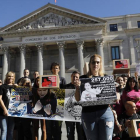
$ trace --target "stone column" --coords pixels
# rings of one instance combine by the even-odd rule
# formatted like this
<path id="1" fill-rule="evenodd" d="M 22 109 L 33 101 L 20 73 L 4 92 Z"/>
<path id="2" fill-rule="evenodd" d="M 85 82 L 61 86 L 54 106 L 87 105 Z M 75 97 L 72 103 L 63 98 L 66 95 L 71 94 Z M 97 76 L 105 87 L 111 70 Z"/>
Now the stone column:
<path id="1" fill-rule="evenodd" d="M 8 71 L 8 47 L 5 46 L 5 48 L 3 45 L 2 50 L 4 54 L 3 55 L 3 63 L 2 76 L 2 80 L 4 83 L 5 76 Z"/>
<path id="2" fill-rule="evenodd" d="M 129 46 L 130 50 L 130 53 L 131 57 L 130 55 L 131 61 L 131 63 L 130 61 L 131 65 L 135 65 L 136 63 L 135 55 L 135 51 L 133 39 L 133 36 L 129 36 L 129 44 L 130 48 Z"/>
<path id="3" fill-rule="evenodd" d="M 76 41 L 78 52 L 78 69 L 81 75 L 83 75 L 84 62 L 83 51 L 84 41 L 78 40 L 80 41 Z"/>
<path id="4" fill-rule="evenodd" d="M 37 65 L 37 70 L 39 71 L 40 75 L 43 75 L 43 44 L 36 44 L 36 45 L 38 52 Z"/>
<path id="5" fill-rule="evenodd" d="M 99 39 L 96 40 L 97 54 L 98 54 L 102 57 L 103 69 L 104 72 L 104 59 L 103 46 L 103 38 Z"/>
<path id="6" fill-rule="evenodd" d="M 59 48 L 59 57 L 60 71 L 60 75 L 61 77 L 65 77 L 65 64 L 64 51 L 65 42 L 57 42 L 57 44 Z"/>
<path id="7" fill-rule="evenodd" d="M 20 52 L 20 64 L 18 65 L 20 65 L 19 78 L 23 77 L 23 72 L 25 68 L 25 51 L 26 53 L 25 49 L 26 45 L 25 44 L 21 44 L 23 45 L 19 46 Z"/>
<path id="8" fill-rule="evenodd" d="M 123 59 L 124 59 L 123 49 L 122 42 L 120 42 L 120 58 Z"/>

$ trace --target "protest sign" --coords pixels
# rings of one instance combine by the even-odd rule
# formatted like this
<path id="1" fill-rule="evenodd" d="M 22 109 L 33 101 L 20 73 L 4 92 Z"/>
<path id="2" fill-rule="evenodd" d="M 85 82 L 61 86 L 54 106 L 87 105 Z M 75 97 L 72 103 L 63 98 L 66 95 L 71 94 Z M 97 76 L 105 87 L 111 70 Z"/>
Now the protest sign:
<path id="1" fill-rule="evenodd" d="M 64 110 L 65 121 L 72 121 L 77 122 L 81 121 L 81 115 L 82 107 L 80 103 L 75 100 L 75 95 L 74 97 L 75 93 L 75 89 L 66 89 L 65 92 L 65 112 Z"/>
<path id="2" fill-rule="evenodd" d="M 136 120 L 131 120 L 130 123 L 131 123 L 131 127 L 128 127 L 129 138 L 130 137 L 140 137 L 140 119 L 134 119 Z"/>
<path id="3" fill-rule="evenodd" d="M 115 103 L 116 97 L 116 89 L 113 76 L 106 76 L 104 77 L 98 77 L 88 78 L 84 78 L 80 79 L 81 81 L 81 99 L 80 104 L 81 102 L 82 106 L 91 106 L 100 105 L 111 104 Z"/>
<path id="4" fill-rule="evenodd" d="M 59 79 L 58 75 L 40 75 L 39 86 L 39 88 L 59 88 Z"/>
<path id="5" fill-rule="evenodd" d="M 113 74 L 120 74 L 127 73 L 127 75 L 130 71 L 130 66 L 129 59 L 125 59 L 119 60 L 121 59 L 117 60 L 113 60 Z"/>
<path id="6" fill-rule="evenodd" d="M 11 94 L 10 101 L 8 109 L 8 116 L 17 117 L 29 118 L 44 119 L 52 120 L 79 121 L 81 120 L 81 112 L 82 108 L 81 107 L 76 101 L 74 98 L 74 93 L 75 93 L 74 89 L 73 91 L 66 90 L 66 95 L 64 89 L 55 89 L 51 90 L 46 88 L 47 89 L 37 89 L 33 88 L 31 92 L 31 89 L 27 87 L 17 87 L 13 89 L 12 88 Z M 79 114 L 77 113 L 78 107 L 80 108 L 79 110 Z M 50 92 L 47 91 L 50 90 Z M 50 95 L 48 94 L 51 93 Z M 49 99 L 48 97 L 49 95 Z M 69 113 L 69 117 L 68 115 Z"/>

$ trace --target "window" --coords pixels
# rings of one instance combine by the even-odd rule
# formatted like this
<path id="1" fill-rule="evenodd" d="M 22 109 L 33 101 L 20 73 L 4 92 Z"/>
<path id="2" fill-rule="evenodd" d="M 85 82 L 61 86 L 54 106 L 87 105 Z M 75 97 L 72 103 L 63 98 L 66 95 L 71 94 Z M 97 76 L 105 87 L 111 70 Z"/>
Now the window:
<path id="1" fill-rule="evenodd" d="M 140 21 L 138 21 L 137 24 L 138 24 L 138 28 L 140 28 Z"/>
<path id="2" fill-rule="evenodd" d="M 110 24 L 110 31 L 118 31 L 117 24 Z"/>
<path id="3" fill-rule="evenodd" d="M 3 55 L 0 55 L 0 67 L 4 66 L 3 65 Z"/>
<path id="4" fill-rule="evenodd" d="M 112 60 L 119 59 L 120 59 L 120 55 L 119 46 L 115 46 L 111 47 L 111 52 Z"/>

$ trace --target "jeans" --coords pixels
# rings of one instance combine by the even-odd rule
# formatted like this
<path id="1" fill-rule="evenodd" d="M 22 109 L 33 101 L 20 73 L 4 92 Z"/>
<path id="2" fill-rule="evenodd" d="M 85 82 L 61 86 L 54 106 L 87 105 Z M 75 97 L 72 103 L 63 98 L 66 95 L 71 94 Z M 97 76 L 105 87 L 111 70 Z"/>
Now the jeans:
<path id="1" fill-rule="evenodd" d="M 14 124 L 14 117 L 0 116 L 0 125 L 1 131 L 0 140 L 13 140 L 13 136 Z"/>
<path id="2" fill-rule="evenodd" d="M 103 109 L 98 111 L 92 112 L 90 112 L 82 113 L 82 122 L 83 126 L 87 139 L 88 140 L 112 140 L 112 136 L 114 127 L 114 117 L 111 109 L 110 108 L 109 106 L 107 109 Z"/>
<path id="3" fill-rule="evenodd" d="M 66 122 L 67 136 L 68 140 L 75 140 L 75 127 L 76 125 L 77 132 L 78 140 L 86 140 L 86 138 L 83 128 L 82 124 L 79 122 L 72 122 L 66 121 L 65 124 Z"/>

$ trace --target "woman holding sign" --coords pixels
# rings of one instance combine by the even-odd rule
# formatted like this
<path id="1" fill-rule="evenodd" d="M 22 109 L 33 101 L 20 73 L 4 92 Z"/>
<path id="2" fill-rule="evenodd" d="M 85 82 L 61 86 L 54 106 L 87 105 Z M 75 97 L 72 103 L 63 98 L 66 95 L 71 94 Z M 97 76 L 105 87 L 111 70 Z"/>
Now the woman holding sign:
<path id="1" fill-rule="evenodd" d="M 10 100 L 11 90 L 15 82 L 15 73 L 13 72 L 8 72 L 6 75 L 6 77 L 3 85 L 1 86 L 0 87 L 0 124 L 1 132 L 0 139 L 3 140 L 12 140 L 13 138 L 14 122 L 14 117 L 8 117 L 8 108 Z"/>
<path id="2" fill-rule="evenodd" d="M 107 105 L 99 105 L 95 106 L 89 106 L 83 107 L 82 112 L 82 122 L 84 130 L 86 134 L 87 139 L 94 140 L 112 140 L 112 137 L 114 125 L 114 117 L 112 112 L 109 106 Z M 102 68 L 102 59 L 100 55 L 96 54 L 92 55 L 89 62 L 89 71 L 86 76 L 85 74 L 79 78 L 90 78 L 100 76 L 104 76 Z M 80 96 L 80 87 L 81 83 L 78 79 L 77 81 L 75 81 L 76 90 L 75 97 L 77 101 L 80 101 L 81 97 Z"/>

